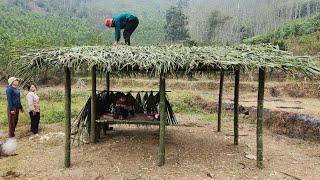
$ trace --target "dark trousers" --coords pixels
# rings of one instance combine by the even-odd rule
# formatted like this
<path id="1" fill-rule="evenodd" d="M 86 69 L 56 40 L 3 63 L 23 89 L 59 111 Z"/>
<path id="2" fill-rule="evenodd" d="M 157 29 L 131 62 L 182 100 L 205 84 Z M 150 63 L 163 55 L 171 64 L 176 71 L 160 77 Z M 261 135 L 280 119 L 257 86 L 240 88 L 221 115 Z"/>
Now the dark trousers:
<path id="1" fill-rule="evenodd" d="M 115 109 L 115 115 L 120 115 L 124 117 L 122 118 L 127 118 L 128 116 L 128 112 L 125 108 L 118 106 L 116 106 Z"/>
<path id="2" fill-rule="evenodd" d="M 15 110 L 15 114 L 11 114 L 9 108 L 7 112 L 8 116 L 8 122 L 9 130 L 8 134 L 9 138 L 14 137 L 15 137 L 15 131 L 18 121 L 19 113 L 19 109 L 15 109 L 14 112 Z"/>
<path id="3" fill-rule="evenodd" d="M 123 34 L 125 41 L 126 45 L 130 45 L 131 44 L 130 39 L 130 38 L 132 34 L 135 30 L 139 24 L 139 21 L 137 17 L 135 17 L 135 18 L 127 22 L 126 27 L 124 29 Z"/>
<path id="4" fill-rule="evenodd" d="M 30 117 L 31 121 L 31 130 L 30 128 L 31 132 L 34 132 L 32 133 L 36 134 L 38 133 L 38 129 L 40 120 L 40 112 L 36 112 L 35 116 L 32 112 L 29 112 Z"/>

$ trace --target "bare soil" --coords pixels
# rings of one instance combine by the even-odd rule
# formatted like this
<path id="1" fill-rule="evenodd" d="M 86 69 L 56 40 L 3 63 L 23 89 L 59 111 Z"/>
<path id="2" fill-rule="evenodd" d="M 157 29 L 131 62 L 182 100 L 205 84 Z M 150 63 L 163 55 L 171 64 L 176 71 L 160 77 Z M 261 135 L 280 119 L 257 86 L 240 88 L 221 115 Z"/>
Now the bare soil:
<path id="1" fill-rule="evenodd" d="M 19 179 L 290 179 L 294 177 L 302 179 L 317 179 L 320 175 L 320 144 L 296 139 L 291 139 L 285 136 L 277 135 L 265 130 L 264 141 L 265 168 L 261 170 L 256 167 L 256 160 L 245 158 L 246 154 L 254 158 L 256 141 L 255 132 L 255 124 L 240 122 L 240 142 L 238 146 L 233 146 L 232 118 L 225 118 L 223 124 L 223 133 L 216 132 L 216 122 L 199 121 L 199 117 L 190 115 L 178 115 L 179 125 L 167 128 L 166 135 L 166 164 L 162 167 L 157 167 L 158 147 L 158 127 L 115 126 L 115 131 L 111 131 L 96 144 L 87 144 L 72 147 L 72 166 L 69 170 L 63 168 L 64 151 L 63 128 L 60 124 L 50 125 L 42 125 L 42 131 L 38 138 L 27 133 L 28 127 L 18 128 L 18 137 L 19 147 L 17 156 L 0 159 L 0 178 L 9 179 L 15 177 Z"/>
<path id="2" fill-rule="evenodd" d="M 64 151 L 64 129 L 62 124 L 42 125 L 42 130 L 39 137 L 33 136 L 28 132 L 28 127 L 18 127 L 18 155 L 10 157 L 0 157 L 0 179 L 135 179 L 295 179 L 317 179 L 320 175 L 320 144 L 316 142 L 305 141 L 300 139 L 292 139 L 282 135 L 277 135 L 266 129 L 264 131 L 264 163 L 265 167 L 262 171 L 256 167 L 256 160 L 244 157 L 255 158 L 256 148 L 255 124 L 242 120 L 240 124 L 240 142 L 238 146 L 233 146 L 233 130 L 232 117 L 225 117 L 223 124 L 223 133 L 216 132 L 216 122 L 200 121 L 201 118 L 194 115 L 177 115 L 179 126 L 168 127 L 166 137 L 166 164 L 162 167 L 157 167 L 159 135 L 157 127 L 114 126 L 115 130 L 111 131 L 96 144 L 87 144 L 72 147 L 72 167 L 68 169 L 63 169 Z M 294 98 L 288 96 L 283 88 L 279 88 L 280 96 L 274 97 L 266 90 L 265 108 L 313 115 L 320 117 L 319 110 L 320 102 L 317 93 L 312 93 L 309 98 L 308 92 L 304 97 Z M 189 93 L 202 94 L 202 98 L 209 99 L 211 104 L 218 99 L 218 83 L 210 84 L 206 82 L 195 87 L 188 81 L 182 84 L 169 81 L 169 89 L 175 89 L 175 93 L 182 93 L 181 89 L 187 89 Z M 257 93 L 255 85 L 247 84 L 242 84 L 240 104 L 244 106 L 256 106 Z M 224 102 L 233 102 L 232 82 L 226 85 Z M 132 83 L 132 87 L 128 87 L 128 81 L 114 86 L 119 87 L 125 86 L 130 89 L 134 89 L 137 83 Z M 149 81 L 151 87 L 157 87 L 157 81 Z M 0 133 L 0 141 L 6 135 Z M 270 88 L 274 87 L 277 83 L 271 83 Z M 42 88 L 42 92 L 51 88 Z M 295 90 L 293 94 L 300 94 Z M 141 86 L 146 86 L 143 82 Z"/>
<path id="3" fill-rule="evenodd" d="M 320 113 L 319 109 L 320 105 L 320 99 L 318 98 L 304 98 L 280 97 L 273 97 L 268 94 L 267 93 L 265 99 L 264 103 L 264 107 L 271 110 L 275 110 L 279 111 L 297 113 L 306 114 L 317 117 L 320 117 Z M 257 94 L 250 93 L 246 93 L 242 95 L 240 99 L 239 104 L 246 107 L 257 106 Z M 229 94 L 226 98 L 225 102 L 227 103 L 229 102 L 233 102 L 233 97 Z"/>

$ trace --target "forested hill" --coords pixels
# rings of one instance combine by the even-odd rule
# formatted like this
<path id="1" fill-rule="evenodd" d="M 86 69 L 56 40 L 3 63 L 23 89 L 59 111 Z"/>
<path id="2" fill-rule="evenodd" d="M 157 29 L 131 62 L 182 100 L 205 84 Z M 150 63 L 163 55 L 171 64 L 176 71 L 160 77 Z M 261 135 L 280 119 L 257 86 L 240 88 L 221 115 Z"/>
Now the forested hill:
<path id="1" fill-rule="evenodd" d="M 164 1 L 144 0 L 133 1 L 121 0 L 113 1 L 115 0 L 7 0 L 7 6 L 17 6 L 29 11 L 35 12 L 42 15 L 65 17 L 76 17 L 88 23 L 95 29 L 104 33 L 104 38 L 110 42 L 114 41 L 114 30 L 105 28 L 103 23 L 106 17 L 111 17 L 119 12 L 127 11 L 132 12 L 138 16 L 140 20 L 140 24 L 135 34 L 133 41 L 138 44 L 143 45 L 164 43 L 164 34 L 165 12 L 173 3 L 169 0 Z"/>
<path id="2" fill-rule="evenodd" d="M 293 51 L 298 54 L 304 54 L 315 55 L 319 53 L 320 47 L 320 14 L 313 16 L 295 20 L 289 22 L 273 31 L 272 31 L 265 35 L 259 35 L 249 38 L 244 41 L 247 44 L 251 44 L 272 43 L 278 45 L 283 49 Z"/>
<path id="3" fill-rule="evenodd" d="M 68 45 L 93 44 L 97 43 L 101 43 L 102 39 L 97 38 L 99 32 L 94 30 L 88 23 L 78 18 L 58 16 L 53 16 L 41 15 L 28 11 L 22 9 L 17 7 L 6 7 L 2 6 L 0 9 L 0 27 L 1 37 L 12 41 L 34 41 L 41 40 L 47 43 L 47 45 L 63 46 Z"/>
<path id="4" fill-rule="evenodd" d="M 86 22 L 78 18 L 58 16 L 40 15 L 40 14 L 25 10 L 18 7 L 12 7 L 0 6 L 0 69 L 5 69 L 7 66 L 13 52 L 20 52 L 30 48 L 39 48 L 57 46 L 86 45 L 103 44 L 108 43 L 102 33 L 94 29 Z"/>
<path id="5" fill-rule="evenodd" d="M 114 30 L 105 28 L 103 22 L 106 17 L 111 17 L 120 11 L 131 11 L 140 18 L 140 24 L 133 37 L 134 45 L 146 45 L 170 43 L 172 42 L 165 38 L 167 34 L 166 27 L 167 10 L 173 6 L 178 7 L 187 19 L 184 27 L 188 32 L 188 38 L 197 44 L 203 43 L 208 45 L 215 44 L 228 44 L 241 43 L 252 36 L 254 40 L 272 37 L 278 34 L 287 33 L 289 28 L 283 28 L 272 34 L 274 30 L 287 23 L 287 27 L 293 27 L 295 33 L 300 28 L 307 30 L 319 25 L 306 19 L 313 17 L 320 12 L 320 0 L 224 0 L 100 0 L 0 0 L 0 69 L 6 69 L 9 61 L 12 57 L 12 52 L 22 52 L 29 48 L 39 48 L 57 46 L 90 45 L 100 45 L 111 44 L 114 40 Z M 279 42 L 291 50 L 298 46 L 299 52 L 309 48 L 312 42 L 310 54 L 319 51 L 319 30 L 293 38 L 287 38 Z M 180 17 L 174 13 L 173 23 Z M 171 29 L 180 29 L 179 25 Z"/>
<path id="6" fill-rule="evenodd" d="M 227 0 L 134 0 L 130 1 L 126 0 L 6 0 L 9 5 L 15 5 L 42 14 L 48 14 L 58 16 L 68 16 L 80 18 L 86 21 L 96 28 L 102 31 L 106 31 L 102 24 L 105 17 L 110 17 L 121 11 L 130 11 L 138 15 L 141 23 L 135 37 L 135 42 L 141 44 L 156 44 L 165 42 L 165 32 L 164 28 L 166 11 L 170 6 L 182 6 L 184 11 L 188 18 L 188 29 L 190 33 L 191 39 L 198 41 L 205 41 L 211 43 L 239 43 L 245 38 L 260 34 L 265 34 L 293 19 L 298 19 L 320 12 L 320 0 Z M 214 28 L 210 27 L 210 18 L 212 14 L 219 16 L 215 19 L 217 23 L 223 19 L 225 22 L 217 24 Z M 105 35 L 108 40 L 113 40 L 112 32 L 108 31 Z"/>

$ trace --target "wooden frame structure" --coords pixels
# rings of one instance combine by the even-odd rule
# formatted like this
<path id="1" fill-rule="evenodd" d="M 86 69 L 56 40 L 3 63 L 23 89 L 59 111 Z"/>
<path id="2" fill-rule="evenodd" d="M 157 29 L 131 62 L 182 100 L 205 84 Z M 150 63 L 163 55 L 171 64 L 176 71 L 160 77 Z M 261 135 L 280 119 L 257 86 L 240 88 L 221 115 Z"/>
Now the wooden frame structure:
<path id="1" fill-rule="evenodd" d="M 36 73 L 40 74 L 42 70 L 50 68 L 54 71 L 59 71 L 63 66 L 65 70 L 65 156 L 65 168 L 70 167 L 71 161 L 70 141 L 71 137 L 71 72 L 86 72 L 91 71 L 92 83 L 90 142 L 94 144 L 97 140 L 97 135 L 96 116 L 95 112 L 97 100 L 96 99 L 96 72 L 98 71 L 106 73 L 106 89 L 110 92 L 110 73 L 137 72 L 147 73 L 159 77 L 160 106 L 159 141 L 159 156 L 158 165 L 161 166 L 165 164 L 165 151 L 166 115 L 165 111 L 166 107 L 165 99 L 166 91 L 166 83 L 165 79 L 167 74 L 178 74 L 182 72 L 186 74 L 195 71 L 205 72 L 220 71 L 220 80 L 218 114 L 218 132 L 221 132 L 222 114 L 222 107 L 223 89 L 225 72 L 228 71 L 234 72 L 235 77 L 234 90 L 234 146 L 239 144 L 238 122 L 239 116 L 239 96 L 240 72 L 251 70 L 259 69 L 259 81 L 257 107 L 257 129 L 256 133 L 257 149 L 257 166 L 263 169 L 263 106 L 266 69 L 282 71 L 294 74 L 305 74 L 303 75 L 319 74 L 320 70 L 310 57 L 302 56 L 294 56 L 291 52 L 282 51 L 277 48 L 270 45 L 256 46 L 243 46 L 236 47 L 152 47 L 122 47 L 118 48 L 110 47 L 76 47 L 68 48 L 43 50 L 40 52 L 31 52 L 19 58 L 17 67 L 19 67 L 17 75 L 26 79 L 31 78 L 30 73 Z"/>
<path id="2" fill-rule="evenodd" d="M 259 168 L 263 168 L 263 119 L 264 121 L 263 112 L 264 91 L 265 81 L 265 72 L 264 68 L 259 68 L 258 104 L 257 119 L 257 165 Z M 166 90 L 165 80 L 166 78 L 164 73 L 161 73 L 159 82 L 160 102 L 160 123 L 156 122 L 148 122 L 152 125 L 159 125 L 159 130 L 160 134 L 159 139 L 159 160 L 158 165 L 162 167 L 165 163 L 165 147 L 166 111 L 165 113 L 166 106 L 165 102 Z M 65 110 L 66 124 L 65 135 L 66 133 L 65 167 L 70 167 L 70 157 L 71 153 L 70 149 L 71 135 L 71 76 L 69 68 L 65 68 Z M 93 66 L 91 72 L 92 86 L 91 105 L 91 122 L 90 143 L 97 143 L 97 138 L 99 131 L 96 124 L 102 121 L 97 120 L 96 109 L 97 98 L 95 93 L 97 88 L 96 73 L 97 70 L 95 66 Z M 235 69 L 234 100 L 234 145 L 239 145 L 239 128 L 238 124 L 239 112 L 239 93 L 240 73 L 240 69 Z M 218 132 L 221 132 L 222 106 L 223 106 L 222 102 L 224 79 L 225 74 L 223 69 L 221 70 L 220 77 L 219 99 L 218 108 Z M 109 122 L 109 124 L 140 124 L 142 122 L 116 121 L 114 122 Z M 106 83 L 107 91 L 110 91 L 110 75 L 111 74 L 107 73 L 106 78 Z"/>
<path id="3" fill-rule="evenodd" d="M 263 168 L 263 127 L 264 115 L 263 117 L 264 111 L 264 100 L 265 78 L 265 68 L 261 67 L 263 68 L 259 68 L 259 77 L 258 82 L 259 80 L 258 89 L 257 114 L 256 142 L 257 146 L 257 167 L 261 169 Z M 239 129 L 238 125 L 239 107 L 239 89 L 240 75 L 240 71 L 237 69 L 235 72 L 234 99 L 234 145 L 238 145 L 239 143 L 239 132 L 238 134 Z M 223 90 L 224 80 L 224 71 L 222 70 L 220 74 L 219 100 L 218 103 L 218 123 L 217 128 L 218 126 L 217 132 L 221 132 L 222 105 Z"/>
<path id="4" fill-rule="evenodd" d="M 158 165 L 162 167 L 165 163 L 165 132 L 167 123 L 166 122 L 166 104 L 165 99 L 166 101 L 166 96 L 165 73 L 161 73 L 159 80 L 159 89 L 160 97 L 159 110 L 160 120 L 159 122 L 153 121 L 148 122 L 148 125 L 159 125 L 159 158 Z M 71 157 L 70 159 L 71 153 L 71 72 L 69 68 L 65 68 L 65 128 L 65 135 L 66 133 L 65 140 L 65 166 L 66 168 L 70 167 L 71 163 Z M 101 120 L 97 120 L 97 115 L 95 110 L 97 105 L 97 98 L 96 93 L 97 89 L 96 72 L 97 71 L 96 66 L 93 66 L 91 70 L 91 81 L 92 79 L 91 88 L 91 106 L 90 137 L 90 143 L 96 143 L 100 132 L 100 128 L 97 128 L 97 123 L 104 122 Z M 109 124 L 144 124 L 144 122 L 139 122 L 118 120 L 118 121 L 107 122 Z M 106 75 L 106 83 L 107 91 L 110 91 L 110 75 L 108 72 Z"/>

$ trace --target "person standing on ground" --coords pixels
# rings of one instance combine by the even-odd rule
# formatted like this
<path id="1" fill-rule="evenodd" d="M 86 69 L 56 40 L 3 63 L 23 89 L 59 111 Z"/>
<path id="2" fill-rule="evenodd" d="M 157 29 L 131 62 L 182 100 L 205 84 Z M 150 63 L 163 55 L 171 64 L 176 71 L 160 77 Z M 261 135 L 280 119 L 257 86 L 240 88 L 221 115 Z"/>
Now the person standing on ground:
<path id="1" fill-rule="evenodd" d="M 34 84 L 30 84 L 26 86 L 28 91 L 29 91 L 26 97 L 27 107 L 27 109 L 29 113 L 31 121 L 31 126 L 30 130 L 33 134 L 37 134 L 38 133 L 40 118 L 40 109 L 39 98 L 37 94 L 36 93 L 37 88 L 36 87 Z"/>
<path id="2" fill-rule="evenodd" d="M 120 13 L 118 14 L 112 18 L 109 18 L 105 19 L 105 26 L 109 27 L 110 28 L 115 28 L 115 40 L 114 45 L 117 46 L 120 44 L 121 34 L 121 30 L 124 29 L 123 34 L 123 36 L 125 40 L 125 44 L 130 46 L 131 45 L 130 38 L 132 34 L 135 30 L 139 24 L 139 21 L 137 17 L 130 13 Z"/>
<path id="3" fill-rule="evenodd" d="M 19 88 L 19 79 L 14 77 L 10 77 L 8 80 L 8 85 L 6 89 L 6 93 L 8 106 L 7 105 L 8 121 L 9 130 L 8 134 L 9 138 L 15 137 L 15 131 L 18 121 L 19 115 L 19 111 L 23 112 L 23 108 L 21 104 L 20 91 L 18 88 Z"/>

